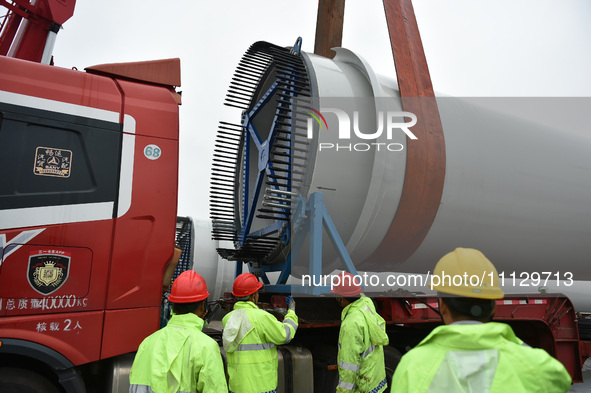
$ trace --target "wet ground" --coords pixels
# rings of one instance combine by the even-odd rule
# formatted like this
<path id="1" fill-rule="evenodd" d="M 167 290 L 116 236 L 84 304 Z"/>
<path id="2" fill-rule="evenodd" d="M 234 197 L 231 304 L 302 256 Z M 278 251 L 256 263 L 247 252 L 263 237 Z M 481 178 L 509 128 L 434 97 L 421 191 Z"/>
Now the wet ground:
<path id="1" fill-rule="evenodd" d="M 583 378 L 584 382 L 579 384 L 574 384 L 570 390 L 569 389 L 569 393 L 591 393 L 591 370 L 585 370 L 587 371 L 583 371 Z"/>

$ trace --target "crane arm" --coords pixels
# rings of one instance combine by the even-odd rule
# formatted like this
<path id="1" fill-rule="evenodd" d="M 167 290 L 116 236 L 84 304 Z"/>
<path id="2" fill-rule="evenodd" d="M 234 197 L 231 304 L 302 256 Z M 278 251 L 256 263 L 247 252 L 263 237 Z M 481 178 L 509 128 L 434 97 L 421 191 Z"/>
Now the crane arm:
<path id="1" fill-rule="evenodd" d="M 56 35 L 61 25 L 73 15 L 76 0 L 0 0 L 0 5 L 7 9 L 7 13 L 0 20 L 0 55 L 48 64 L 50 63 L 52 50 Z"/>

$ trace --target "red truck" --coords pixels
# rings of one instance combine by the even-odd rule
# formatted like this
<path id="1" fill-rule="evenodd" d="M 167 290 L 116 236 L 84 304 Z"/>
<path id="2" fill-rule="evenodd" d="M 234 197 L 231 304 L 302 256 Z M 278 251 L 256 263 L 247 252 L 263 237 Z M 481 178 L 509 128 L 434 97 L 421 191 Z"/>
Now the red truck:
<path id="1" fill-rule="evenodd" d="M 65 392 L 85 392 L 82 375 L 102 373 L 101 364 L 111 363 L 117 355 L 135 351 L 143 338 L 159 327 L 164 268 L 174 253 L 178 179 L 179 94 L 174 89 L 180 85 L 180 63 L 178 59 L 103 67 L 90 67 L 84 72 L 40 64 L 49 25 L 65 21 L 64 13 L 72 15 L 74 2 L 40 1 L 34 7 L 27 2 L 12 2 L 3 25 L 3 45 L 9 33 L 18 29 L 10 22 L 19 19 L 45 32 L 34 35 L 26 30 L 22 35 L 20 50 L 6 48 L 0 57 L 0 144 L 5 152 L 0 159 L 6 174 L 0 188 L 0 384 L 22 384 L 22 391 L 55 392 L 58 385 Z"/>

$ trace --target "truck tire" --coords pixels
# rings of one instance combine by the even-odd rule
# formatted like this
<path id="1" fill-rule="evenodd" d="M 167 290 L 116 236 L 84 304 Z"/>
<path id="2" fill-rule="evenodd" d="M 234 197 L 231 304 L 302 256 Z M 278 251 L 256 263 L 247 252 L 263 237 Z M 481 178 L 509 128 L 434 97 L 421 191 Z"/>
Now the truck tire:
<path id="1" fill-rule="evenodd" d="M 339 378 L 337 366 L 337 356 L 338 350 L 336 345 L 331 345 L 321 344 L 316 342 L 312 347 L 313 349 L 314 381 L 314 392 L 335 392 L 337 387 Z"/>
<path id="2" fill-rule="evenodd" d="M 384 359 L 386 371 L 386 375 L 388 386 L 384 393 L 388 393 L 391 391 L 392 381 L 393 375 L 396 368 L 400 361 L 402 354 L 395 348 L 391 346 L 383 346 L 384 354 Z"/>
<path id="3" fill-rule="evenodd" d="M 17 368 L 2 367 L 0 370 L 0 385 L 2 388 L 2 393 L 61 393 L 60 391 L 53 383 L 43 376 L 34 372 L 28 370 Z"/>

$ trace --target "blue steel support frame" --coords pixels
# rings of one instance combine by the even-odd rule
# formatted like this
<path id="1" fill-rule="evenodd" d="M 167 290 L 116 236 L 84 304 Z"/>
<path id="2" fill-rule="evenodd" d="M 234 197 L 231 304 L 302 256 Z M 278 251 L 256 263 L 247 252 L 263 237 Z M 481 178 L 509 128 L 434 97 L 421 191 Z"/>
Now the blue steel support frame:
<path id="1" fill-rule="evenodd" d="M 243 246 L 249 233 L 256 212 L 256 208 L 262 185 L 264 176 L 267 170 L 266 163 L 261 163 L 261 157 L 259 157 L 259 165 L 256 184 L 252 194 L 252 199 L 248 201 L 250 191 L 248 185 L 250 168 L 249 161 L 249 145 L 251 137 L 258 151 L 260 156 L 265 148 L 269 149 L 270 142 L 275 132 L 276 123 L 274 118 L 273 124 L 268 136 L 267 140 L 263 141 L 258 132 L 253 125 L 252 120 L 269 100 L 277 89 L 279 83 L 275 82 L 267 91 L 251 111 L 243 113 L 243 126 L 250 137 L 245 139 L 245 157 L 243 179 L 243 226 L 241 230 L 239 242 Z"/>
<path id="2" fill-rule="evenodd" d="M 327 233 L 329 238 L 336 250 L 345 270 L 355 275 L 358 273 L 332 220 L 323 201 L 323 193 L 317 192 L 311 194 L 307 205 L 303 198 L 299 197 L 296 209 L 292 211 L 293 230 L 291 251 L 284 263 L 275 265 L 265 265 L 250 271 L 258 274 L 262 277 L 266 292 L 317 295 L 330 293 L 330 285 L 306 286 L 299 284 L 291 285 L 286 283 L 291 271 L 292 260 L 297 259 L 306 238 L 310 234 L 310 245 L 309 274 L 314 284 L 323 282 L 322 271 L 323 228 Z M 275 284 L 271 284 L 265 273 L 280 270 L 280 276 Z"/>

